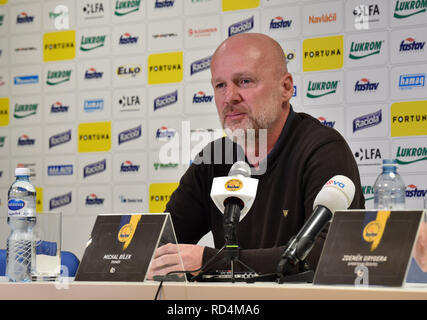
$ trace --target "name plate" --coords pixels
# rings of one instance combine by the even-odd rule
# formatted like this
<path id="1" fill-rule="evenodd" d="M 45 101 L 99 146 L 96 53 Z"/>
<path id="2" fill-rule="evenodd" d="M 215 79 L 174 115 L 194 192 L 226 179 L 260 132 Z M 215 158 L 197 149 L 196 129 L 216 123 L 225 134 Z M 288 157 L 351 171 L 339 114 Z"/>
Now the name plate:
<path id="1" fill-rule="evenodd" d="M 315 275 L 313 283 L 324 285 L 369 285 L 398 287 L 404 284 L 418 231 L 423 214 L 423 210 L 401 210 L 385 211 L 363 210 L 347 210 L 336 212 L 333 217 Z"/>

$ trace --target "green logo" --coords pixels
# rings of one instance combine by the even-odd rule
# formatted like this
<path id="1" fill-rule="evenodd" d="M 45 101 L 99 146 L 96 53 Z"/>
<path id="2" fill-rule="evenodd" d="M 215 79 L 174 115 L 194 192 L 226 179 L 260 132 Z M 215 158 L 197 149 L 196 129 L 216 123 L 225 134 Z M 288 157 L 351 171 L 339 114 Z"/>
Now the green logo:
<path id="1" fill-rule="evenodd" d="M 153 165 L 155 169 L 155 170 L 162 169 L 166 169 L 175 168 L 180 164 L 176 163 L 153 163 Z"/>
<path id="2" fill-rule="evenodd" d="M 65 82 L 70 81 L 71 75 L 72 70 L 51 71 L 50 71 L 49 69 L 47 77 L 46 84 L 50 86 L 58 85 Z"/>
<path id="3" fill-rule="evenodd" d="M 362 191 L 365 197 L 365 201 L 373 200 L 374 198 L 374 190 L 373 186 L 362 186 Z"/>
<path id="4" fill-rule="evenodd" d="M 5 143 L 6 136 L 0 136 L 0 148 L 4 147 Z"/>
<path id="5" fill-rule="evenodd" d="M 94 36 L 88 37 L 82 36 L 80 48 L 81 51 L 90 51 L 104 46 L 106 37 L 107 36 L 104 35 L 100 36 Z"/>
<path id="6" fill-rule="evenodd" d="M 35 104 L 15 104 L 14 114 L 14 118 L 19 119 L 25 118 L 36 114 L 37 112 L 38 105 L 37 103 Z"/>
<path id="7" fill-rule="evenodd" d="M 117 16 L 122 16 L 130 14 L 139 10 L 141 0 L 130 0 L 124 1 L 116 0 L 116 2 L 114 14 Z"/>
<path id="8" fill-rule="evenodd" d="M 427 160 L 427 148 L 425 147 L 420 147 L 408 148 L 399 146 L 396 153 L 396 160 L 398 164 L 403 165 L 408 165 L 417 162 Z"/>
<path id="9" fill-rule="evenodd" d="M 427 11 L 427 0 L 407 1 L 401 1 L 397 0 L 395 6 L 394 17 L 398 19 L 404 19 Z"/>
<path id="10" fill-rule="evenodd" d="M 306 96 L 313 99 L 322 97 L 327 95 L 336 93 L 337 88 L 338 84 L 339 81 L 329 81 L 315 82 L 309 81 Z"/>
<path id="11" fill-rule="evenodd" d="M 381 40 L 382 41 L 360 42 L 361 43 L 352 42 L 351 45 L 349 56 L 350 59 L 357 60 L 365 58 L 380 53 L 383 41 Z"/>

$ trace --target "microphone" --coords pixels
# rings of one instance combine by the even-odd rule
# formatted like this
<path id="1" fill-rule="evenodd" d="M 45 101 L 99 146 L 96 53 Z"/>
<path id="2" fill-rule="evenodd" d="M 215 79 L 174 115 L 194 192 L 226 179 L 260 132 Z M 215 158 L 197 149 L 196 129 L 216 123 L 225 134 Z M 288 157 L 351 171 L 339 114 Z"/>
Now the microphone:
<path id="1" fill-rule="evenodd" d="M 251 170 L 248 164 L 243 161 L 237 161 L 232 166 L 227 177 L 216 177 L 213 181 L 210 195 L 216 206 L 224 215 L 223 219 L 225 240 L 226 244 L 237 244 L 237 238 L 235 232 L 235 227 L 238 222 L 242 220 L 250 209 L 255 199 L 258 183 L 257 179 L 251 178 Z"/>
<path id="2" fill-rule="evenodd" d="M 315 198 L 313 205 L 314 210 L 312 214 L 302 227 L 298 234 L 290 239 L 278 265 L 277 272 L 279 276 L 286 275 L 294 266 L 303 261 L 311 250 L 315 241 L 320 233 L 332 219 L 334 213 L 338 210 L 344 210 L 348 208 L 353 200 L 355 191 L 355 187 L 352 181 L 348 178 L 341 175 L 337 175 L 327 181 Z"/>

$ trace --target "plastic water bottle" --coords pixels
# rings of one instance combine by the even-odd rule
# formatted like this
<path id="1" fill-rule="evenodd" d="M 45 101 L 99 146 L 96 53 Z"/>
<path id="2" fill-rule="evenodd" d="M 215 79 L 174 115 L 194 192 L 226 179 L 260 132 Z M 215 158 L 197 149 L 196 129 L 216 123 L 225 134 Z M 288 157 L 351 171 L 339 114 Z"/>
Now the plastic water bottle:
<path id="1" fill-rule="evenodd" d="M 35 268 L 35 251 L 33 231 L 36 221 L 36 192 L 35 187 L 29 182 L 29 168 L 17 168 L 15 172 L 16 179 L 8 190 L 8 221 L 11 231 L 7 239 L 7 249 L 6 276 L 10 282 L 27 282 L 31 280 L 32 267 Z"/>
<path id="2" fill-rule="evenodd" d="M 397 171 L 397 164 L 396 160 L 392 160 L 384 159 L 383 162 L 382 173 L 379 175 L 374 184 L 374 209 L 392 210 L 403 209 L 405 208 L 406 190 L 406 186 L 403 180 Z"/>

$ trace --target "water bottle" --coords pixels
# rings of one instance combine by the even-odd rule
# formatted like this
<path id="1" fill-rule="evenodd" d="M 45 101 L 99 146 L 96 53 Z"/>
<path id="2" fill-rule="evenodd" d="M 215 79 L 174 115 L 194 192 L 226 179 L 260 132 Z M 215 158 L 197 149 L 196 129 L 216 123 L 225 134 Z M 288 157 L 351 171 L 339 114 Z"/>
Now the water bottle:
<path id="1" fill-rule="evenodd" d="M 374 184 L 374 208 L 382 210 L 390 210 L 405 209 L 406 186 L 403 180 L 397 171 L 397 164 L 396 160 L 392 160 L 384 159 L 383 162 L 382 173 L 379 175 Z"/>
<path id="2" fill-rule="evenodd" d="M 36 190 L 29 180 L 29 169 L 17 167 L 15 171 L 16 179 L 8 190 L 8 216 L 7 220 L 10 228 L 10 233 L 7 239 L 6 276 L 10 282 L 27 282 L 31 281 L 32 268 L 35 268 L 35 249 L 33 231 L 36 221 Z"/>

